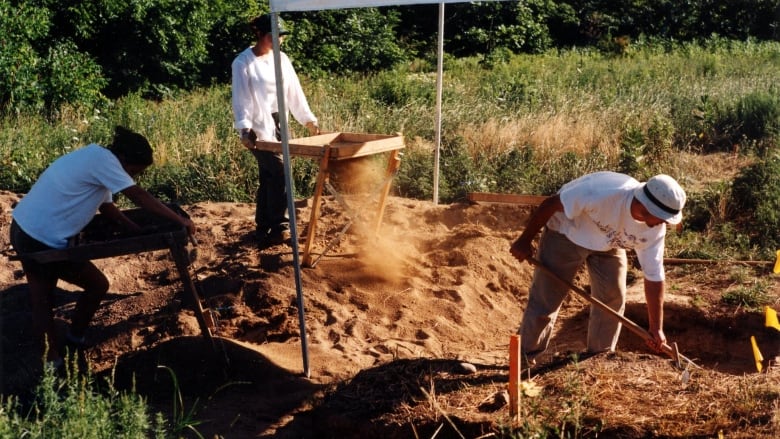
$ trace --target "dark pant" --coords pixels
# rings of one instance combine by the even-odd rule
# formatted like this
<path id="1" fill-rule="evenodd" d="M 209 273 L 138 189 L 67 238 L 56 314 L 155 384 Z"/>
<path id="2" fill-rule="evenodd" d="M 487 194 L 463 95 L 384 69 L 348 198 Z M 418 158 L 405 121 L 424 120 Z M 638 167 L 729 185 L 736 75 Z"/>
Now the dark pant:
<path id="1" fill-rule="evenodd" d="M 10 229 L 10 241 L 15 251 L 20 257 L 23 269 L 25 273 L 61 279 L 72 276 L 76 273 L 80 272 L 86 261 L 60 261 L 43 264 L 23 257 L 25 254 L 52 249 L 53 248 L 31 237 L 13 220 Z"/>
<path id="2" fill-rule="evenodd" d="M 287 209 L 287 197 L 282 154 L 277 154 L 269 151 L 251 150 L 257 160 L 259 172 L 259 184 L 256 194 L 256 212 L 255 217 L 257 233 L 261 235 L 278 233 L 289 228 L 289 215 Z"/>
<path id="3" fill-rule="evenodd" d="M 50 344 L 51 348 L 48 353 L 48 360 L 53 360 L 58 357 L 58 347 L 54 345 L 57 339 L 54 324 L 53 306 L 54 306 L 52 294 L 59 279 L 63 280 L 83 288 L 84 292 L 79 297 L 72 316 L 70 330 L 73 335 L 79 337 L 83 335 L 109 288 L 109 281 L 91 261 L 61 261 L 49 263 L 39 263 L 24 257 L 30 253 L 51 249 L 50 247 L 28 235 L 16 222 L 12 221 L 10 233 L 10 241 L 20 258 L 28 281 L 33 327 L 41 342 Z"/>
<path id="4" fill-rule="evenodd" d="M 287 195 L 284 174 L 283 157 L 281 153 L 253 150 L 252 152 L 258 162 L 259 178 L 259 184 L 256 194 L 256 212 L 255 216 L 256 226 L 256 232 L 260 235 L 276 234 L 289 229 L 289 214 L 287 210 Z M 281 132 L 278 112 L 272 114 L 276 126 L 275 135 L 277 140 L 281 140 Z"/>

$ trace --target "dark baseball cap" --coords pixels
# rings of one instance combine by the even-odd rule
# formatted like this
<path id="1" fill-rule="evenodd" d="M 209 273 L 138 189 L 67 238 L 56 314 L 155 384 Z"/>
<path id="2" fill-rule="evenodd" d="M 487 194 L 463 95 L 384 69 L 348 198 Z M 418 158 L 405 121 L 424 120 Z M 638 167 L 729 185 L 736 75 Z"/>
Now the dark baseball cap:
<path id="1" fill-rule="evenodd" d="M 270 14 L 265 14 L 259 16 L 255 18 L 250 22 L 250 26 L 253 31 L 258 31 L 264 34 L 272 32 L 272 22 Z M 278 20 L 279 28 L 279 35 L 286 35 L 290 33 L 285 27 L 281 18 L 279 16 Z"/>

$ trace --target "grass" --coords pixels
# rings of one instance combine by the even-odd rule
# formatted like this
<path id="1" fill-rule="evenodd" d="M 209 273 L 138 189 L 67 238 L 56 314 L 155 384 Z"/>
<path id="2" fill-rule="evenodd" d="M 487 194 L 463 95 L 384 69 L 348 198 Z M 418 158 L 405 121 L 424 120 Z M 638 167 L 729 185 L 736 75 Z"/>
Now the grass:
<path id="1" fill-rule="evenodd" d="M 684 153 L 700 146 L 702 134 L 709 140 L 717 111 L 746 111 L 738 104 L 743 97 L 758 93 L 778 94 L 777 85 L 779 43 L 736 42 L 713 40 L 708 45 L 650 46 L 639 42 L 624 56 L 609 56 L 593 50 L 556 51 L 538 55 L 518 55 L 488 70 L 475 58 L 448 60 L 443 86 L 442 145 L 463 157 L 487 165 L 465 171 L 491 174 L 496 166 L 522 164 L 521 177 L 509 184 L 476 178 L 464 183 L 453 176 L 463 174 L 463 169 L 444 170 L 444 202 L 454 201 L 474 188 L 520 192 L 549 192 L 575 175 L 599 169 L 628 170 L 642 178 L 662 170 L 681 179 L 686 186 L 699 184 L 710 170 Z M 172 195 L 185 203 L 213 199 L 220 201 L 249 201 L 256 180 L 253 161 L 240 146 L 231 125 L 229 85 L 217 85 L 152 103 L 132 94 L 97 112 L 63 108 L 57 119 L 47 121 L 35 116 L 11 116 L 0 121 L 0 188 L 24 192 L 43 168 L 58 155 L 91 142 L 109 142 L 112 126 L 122 124 L 144 133 L 155 147 L 155 161 L 166 175 L 151 174 L 140 181 L 154 186 L 167 178 L 172 185 L 190 188 Z M 413 70 L 416 64 L 371 75 L 303 79 L 308 98 L 324 129 L 356 132 L 403 133 L 415 160 L 424 160 L 424 177 L 430 179 L 434 131 L 435 72 Z M 296 158 L 296 190 L 299 197 L 309 195 L 313 189 L 312 166 Z M 192 173 L 180 170 L 195 162 L 204 164 L 199 181 L 191 182 Z M 432 188 L 397 187 L 397 191 L 430 197 Z M 621 169 L 621 161 L 627 164 L 626 150 L 631 150 L 635 164 Z M 514 152 L 530 157 L 517 163 L 506 158 Z M 292 122 L 293 136 L 304 136 L 302 127 Z M 711 120 L 696 120 L 692 115 L 704 111 Z M 458 160 L 444 156 L 445 166 Z M 403 180 L 416 183 L 420 178 Z"/>
<path id="2" fill-rule="evenodd" d="M 160 413 L 153 420 L 145 399 L 133 392 L 120 392 L 115 389 L 112 382 L 99 383 L 89 374 L 85 375 L 75 372 L 79 369 L 74 355 L 73 361 L 66 364 L 64 376 L 50 366 L 45 367 L 41 380 L 34 393 L 34 399 L 23 404 L 16 397 L 5 398 L 0 405 L 0 438 L 41 438 L 56 437 L 65 439 L 88 438 L 166 438 L 170 436 Z"/>

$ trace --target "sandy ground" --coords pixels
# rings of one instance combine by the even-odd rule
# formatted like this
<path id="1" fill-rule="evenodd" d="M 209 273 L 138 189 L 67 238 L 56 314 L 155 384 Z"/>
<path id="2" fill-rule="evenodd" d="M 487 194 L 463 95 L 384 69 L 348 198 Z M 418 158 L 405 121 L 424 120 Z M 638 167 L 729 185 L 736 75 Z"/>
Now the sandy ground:
<path id="1" fill-rule="evenodd" d="M 507 387 L 509 337 L 519 326 L 532 273 L 530 265 L 517 263 L 508 252 L 509 243 L 518 235 L 531 208 L 506 204 L 439 204 L 390 196 L 378 234 L 373 233 L 377 201 L 348 194 L 349 205 L 362 216 L 338 239 L 349 219 L 335 198 L 325 196 L 313 246 L 314 267 L 302 267 L 297 287 L 292 248 L 286 244 L 260 250 L 252 238 L 254 205 L 237 203 L 200 203 L 183 207 L 199 228 L 189 271 L 204 305 L 215 316 L 213 347 L 203 335 L 169 252 L 162 250 L 96 260 L 112 282 L 110 291 L 87 336 L 94 346 L 86 353 L 96 375 L 115 374 L 118 388 L 136 387 L 158 411 L 170 412 L 173 387 L 166 367 L 177 374 L 180 389 L 203 423 L 197 427 L 207 438 L 217 434 L 227 437 L 478 437 L 506 424 L 508 412 L 493 396 Z M 762 333 L 762 321 L 754 314 L 717 306 L 717 296 L 732 281 L 723 269 L 671 267 L 666 332 L 682 352 L 710 371 L 706 379 L 728 381 L 756 372 L 747 336 Z M 637 337 L 624 330 L 617 355 L 591 359 L 590 378 L 601 372 L 601 381 L 589 384 L 605 417 L 614 403 L 641 411 L 658 409 L 644 407 L 648 390 L 621 385 L 640 378 L 649 382 L 672 380 L 675 399 L 685 390 L 679 383 L 680 372 L 669 360 L 650 354 Z M 2 394 L 23 394 L 33 388 L 41 363 L 31 342 L 25 280 L 18 262 L 0 256 L 0 310 L 2 314 Z M 584 350 L 588 302 L 571 296 L 564 305 L 551 349 L 543 364 Z M 665 417 L 655 423 L 634 412 L 607 437 L 649 437 Z M 7 252 L 10 210 L 21 195 L 0 191 L 0 247 Z M 56 294 L 58 319 L 66 322 L 78 295 L 78 289 L 61 282 Z M 631 284 L 626 315 L 644 327 L 646 323 L 640 280 Z M 695 419 L 714 415 L 704 410 L 691 419 L 678 421 L 698 435 L 716 434 L 718 425 Z M 303 253 L 312 200 L 300 200 L 295 209 Z M 304 376 L 304 351 L 297 292 L 303 295 L 308 376 Z M 742 437 L 760 436 L 766 432 L 766 418 Z M 444 413 L 460 428 L 450 430 Z M 333 247 L 322 257 L 320 252 L 329 245 Z M 545 386 L 554 393 L 554 382 Z"/>

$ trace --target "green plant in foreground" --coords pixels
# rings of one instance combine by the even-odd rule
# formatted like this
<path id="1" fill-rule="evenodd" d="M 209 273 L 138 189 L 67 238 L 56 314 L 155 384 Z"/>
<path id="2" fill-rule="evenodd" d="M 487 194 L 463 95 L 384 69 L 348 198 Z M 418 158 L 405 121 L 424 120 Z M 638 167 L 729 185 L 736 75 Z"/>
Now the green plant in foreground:
<path id="1" fill-rule="evenodd" d="M 163 439 L 166 435 L 162 424 L 158 420 L 153 424 L 149 421 L 148 408 L 145 400 L 134 392 L 124 393 L 114 389 L 112 381 L 106 381 L 105 386 L 99 386 L 90 374 L 79 374 L 75 356 L 65 364 L 65 376 L 61 377 L 55 369 L 49 365 L 45 366 L 41 380 L 35 391 L 35 398 L 26 410 L 17 398 L 9 397 L 0 403 L 0 439 L 27 438 L 31 439 L 56 437 L 61 439 L 146 438 L 152 437 Z"/>
<path id="2" fill-rule="evenodd" d="M 197 399 L 189 411 L 185 410 L 182 396 L 176 375 L 172 369 L 163 365 L 158 365 L 158 369 L 163 369 L 169 372 L 173 383 L 173 395 L 172 399 L 173 403 L 172 414 L 172 429 L 177 437 L 186 430 L 188 430 L 200 438 L 203 439 L 203 437 L 195 427 L 201 423 L 201 421 L 196 420 L 195 416 L 197 412 Z"/>

